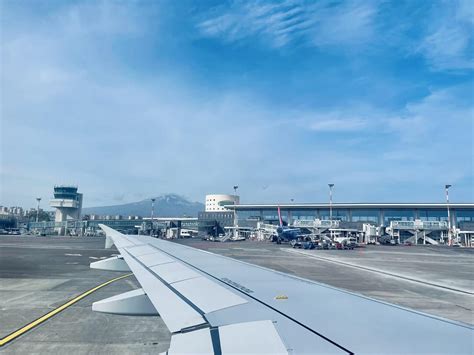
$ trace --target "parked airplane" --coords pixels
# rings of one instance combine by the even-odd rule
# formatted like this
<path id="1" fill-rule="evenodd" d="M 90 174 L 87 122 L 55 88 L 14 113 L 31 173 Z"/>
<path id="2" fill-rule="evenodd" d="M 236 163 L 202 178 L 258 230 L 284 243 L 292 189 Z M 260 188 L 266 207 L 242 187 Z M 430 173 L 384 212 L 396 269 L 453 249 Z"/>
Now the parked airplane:
<path id="1" fill-rule="evenodd" d="M 278 206 L 279 227 L 276 229 L 277 233 L 276 240 L 277 244 L 281 244 L 282 241 L 286 241 L 288 242 L 301 238 L 302 236 L 300 228 L 292 228 L 284 225 L 282 220 L 280 207 Z"/>
<path id="2" fill-rule="evenodd" d="M 172 333 L 170 347 L 166 354 L 315 354 L 319 353 L 330 354 L 407 354 L 420 353 L 453 354 L 473 354 L 472 342 L 474 331 L 472 327 L 364 297 L 321 284 L 172 242 L 144 236 L 132 236 L 124 235 L 104 225 L 100 225 L 106 234 L 106 247 L 115 244 L 121 255 L 92 263 L 91 268 L 120 271 L 132 271 L 142 288 L 93 303 L 92 310 L 100 312 L 130 315 L 159 315 Z"/>

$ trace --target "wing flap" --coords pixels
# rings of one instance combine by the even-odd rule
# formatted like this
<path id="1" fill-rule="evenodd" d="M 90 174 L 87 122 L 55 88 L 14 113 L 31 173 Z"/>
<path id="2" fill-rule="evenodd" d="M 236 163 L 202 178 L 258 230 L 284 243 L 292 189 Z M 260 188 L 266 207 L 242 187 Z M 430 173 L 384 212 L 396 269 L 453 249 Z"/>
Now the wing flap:
<path id="1" fill-rule="evenodd" d="M 158 274 L 162 278 L 167 282 L 171 284 L 175 282 L 181 281 L 187 279 L 193 278 L 200 277 L 200 274 L 187 267 L 180 263 L 176 262 L 168 263 L 153 266 L 151 268 L 151 270 Z"/>
<path id="2" fill-rule="evenodd" d="M 169 350 L 167 352 L 168 355 L 183 354 L 214 354 L 212 340 L 209 327 L 204 329 L 202 329 L 190 332 L 179 334 L 173 334 L 172 336 Z"/>
<path id="3" fill-rule="evenodd" d="M 168 327 L 171 332 L 178 332 L 185 328 L 201 325 L 207 323 L 200 312 L 195 309 L 149 271 L 129 254 L 126 252 L 122 253 L 130 268 L 148 296 L 150 300 Z"/>
<path id="4" fill-rule="evenodd" d="M 279 335 L 272 321 L 267 320 L 252 322 L 240 323 L 219 327 L 219 335 L 221 348 L 223 354 L 266 354 L 279 355 L 288 354 L 287 349 Z"/>
<path id="5" fill-rule="evenodd" d="M 209 313 L 218 310 L 242 304 L 248 302 L 245 299 L 212 281 L 203 277 L 196 278 L 193 278 L 173 283 L 173 287 L 205 313 Z"/>
<path id="6" fill-rule="evenodd" d="M 173 262 L 175 260 L 171 258 L 160 252 L 158 252 L 155 248 L 154 252 L 149 254 L 138 256 L 137 257 L 138 260 L 148 267 L 150 267 L 161 264 Z"/>
<path id="7" fill-rule="evenodd" d="M 131 253 L 136 257 L 144 256 L 144 255 L 157 253 L 157 249 L 145 244 L 141 244 L 143 245 L 136 245 L 132 247 L 127 247 L 127 250 Z"/>
<path id="8" fill-rule="evenodd" d="M 206 328 L 197 330 L 190 332 L 172 335 L 170 347 L 167 353 L 168 355 L 181 354 L 256 354 L 287 355 L 288 351 L 274 326 L 273 322 L 269 320 L 241 323 L 224 326 L 216 328 Z"/>

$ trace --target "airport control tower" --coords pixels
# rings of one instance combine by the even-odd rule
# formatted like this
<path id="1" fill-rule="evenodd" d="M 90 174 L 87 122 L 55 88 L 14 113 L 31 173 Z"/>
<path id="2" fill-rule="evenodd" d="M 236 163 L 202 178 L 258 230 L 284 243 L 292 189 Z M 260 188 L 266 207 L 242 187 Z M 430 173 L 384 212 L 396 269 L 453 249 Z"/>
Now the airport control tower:
<path id="1" fill-rule="evenodd" d="M 50 206 L 56 208 L 55 217 L 55 222 L 62 222 L 72 220 L 79 221 L 81 217 L 82 203 L 82 194 L 77 192 L 78 188 L 77 186 L 65 185 L 58 185 L 54 187 L 54 198 L 50 202 Z M 60 235 L 65 233 L 62 227 L 57 230 Z"/>

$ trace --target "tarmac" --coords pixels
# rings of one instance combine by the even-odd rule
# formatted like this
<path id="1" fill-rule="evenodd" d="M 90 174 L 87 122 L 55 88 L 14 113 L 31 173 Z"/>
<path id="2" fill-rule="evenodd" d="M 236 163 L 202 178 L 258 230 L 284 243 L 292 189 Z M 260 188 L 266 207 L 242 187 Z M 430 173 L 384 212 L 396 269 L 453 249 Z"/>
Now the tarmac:
<path id="1" fill-rule="evenodd" d="M 370 246 L 353 250 L 308 250 L 294 249 L 284 245 L 253 241 L 221 243 L 191 239 L 178 242 L 276 270 L 324 283 L 370 297 L 445 318 L 474 325 L 474 280 L 474 249 L 421 246 Z M 116 249 L 104 249 L 104 238 L 0 236 L 0 339 L 62 305 L 82 293 L 118 276 L 127 274 L 90 269 L 88 263 L 115 255 Z M 94 292 L 1 348 L 0 352 L 7 354 L 62 354 L 68 352 L 74 354 L 104 354 L 113 353 L 136 354 L 159 353 L 169 348 L 170 334 L 160 317 L 134 317 L 102 314 L 91 311 L 91 304 L 96 301 L 137 288 L 138 284 L 133 275 L 114 282 Z"/>
<path id="2" fill-rule="evenodd" d="M 115 255 L 116 249 L 104 249 L 104 238 L 37 237 L 0 237 L 0 339 L 5 336 L 61 305 L 79 294 L 125 273 L 89 269 L 90 262 Z M 92 312 L 91 307 L 93 302 L 138 288 L 137 280 L 132 276 L 115 282 L 97 291 L 1 348 L 0 352 L 7 354 L 110 354 L 114 353 L 133 354 L 149 354 L 165 351 L 169 348 L 170 334 L 160 317 L 130 317 Z"/>

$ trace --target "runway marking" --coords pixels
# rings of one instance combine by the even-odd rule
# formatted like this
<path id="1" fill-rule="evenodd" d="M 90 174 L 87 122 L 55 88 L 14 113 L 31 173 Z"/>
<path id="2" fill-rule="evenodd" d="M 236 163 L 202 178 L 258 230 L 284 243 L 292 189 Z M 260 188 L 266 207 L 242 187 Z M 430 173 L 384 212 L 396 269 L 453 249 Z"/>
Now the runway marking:
<path id="1" fill-rule="evenodd" d="M 14 244 L 0 243 L 0 248 L 17 248 L 38 249 L 44 249 L 65 250 L 71 250 L 71 247 L 63 246 L 57 246 L 48 244 L 42 245 L 18 245 Z M 93 251 L 102 252 L 105 250 L 103 249 L 95 249 L 80 247 L 76 248 L 82 251 Z"/>
<path id="2" fill-rule="evenodd" d="M 429 286 L 451 291 L 457 292 L 463 294 L 474 295 L 474 293 L 466 290 L 451 287 L 426 281 L 397 274 L 354 264 L 338 260 L 328 258 L 307 253 L 302 251 L 291 249 L 287 249 L 281 248 L 281 250 L 287 252 L 302 255 L 308 257 L 349 267 L 362 270 L 385 275 L 387 276 L 405 280 L 426 285 Z"/>
<path id="3" fill-rule="evenodd" d="M 19 329 L 0 339 L 0 347 L 3 346 L 32 329 L 64 310 L 97 290 L 114 282 L 123 279 L 132 275 L 132 273 L 123 275 L 110 280 L 99 285 L 77 296 L 66 303 L 51 311 L 37 319 L 33 321 Z"/>
<path id="4" fill-rule="evenodd" d="M 80 254 L 72 254 L 66 253 L 63 255 L 68 256 L 83 256 Z"/>
<path id="5" fill-rule="evenodd" d="M 262 251 L 267 251 L 267 252 L 270 250 L 263 248 L 248 248 L 240 247 L 237 247 L 229 249 L 230 250 L 249 251 L 254 252 L 252 251 L 257 251 L 261 252 Z"/>

